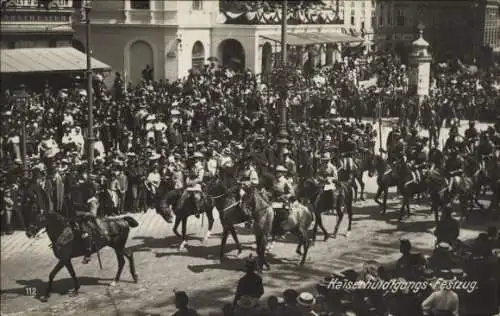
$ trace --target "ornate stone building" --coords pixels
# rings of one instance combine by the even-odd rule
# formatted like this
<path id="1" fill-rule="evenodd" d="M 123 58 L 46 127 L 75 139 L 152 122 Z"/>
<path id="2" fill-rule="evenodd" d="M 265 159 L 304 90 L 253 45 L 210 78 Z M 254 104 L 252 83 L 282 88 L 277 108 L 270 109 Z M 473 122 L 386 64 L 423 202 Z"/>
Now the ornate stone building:
<path id="1" fill-rule="evenodd" d="M 72 22 L 73 5 L 72 0 L 11 0 L 7 1 L 1 0 L 2 9 L 1 14 L 1 49 L 28 48 L 55 47 L 71 46 L 71 40 L 73 35 Z"/>
<path id="2" fill-rule="evenodd" d="M 268 72 L 277 61 L 272 57 L 280 54 L 280 23 L 261 23 L 262 20 L 270 21 L 280 16 L 278 8 L 258 8 L 251 12 L 246 11 L 242 13 L 221 12 L 218 1 L 170 1 L 126 0 L 122 1 L 94 0 L 90 16 L 92 23 L 92 50 L 95 57 L 110 65 L 115 71 L 123 72 L 127 80 L 136 83 L 142 79 L 142 70 L 149 65 L 154 69 L 153 75 L 155 79 L 167 78 L 173 80 L 187 76 L 190 69 L 199 67 L 207 62 L 210 57 L 217 58 L 219 64 L 228 65 L 238 64 L 242 68 L 249 69 L 256 73 Z M 340 20 L 325 24 L 318 23 L 318 14 L 312 14 L 311 23 L 291 23 L 288 28 L 288 43 L 297 49 L 290 50 L 296 52 L 308 52 L 313 47 L 321 52 L 313 55 L 315 62 L 332 62 L 337 51 L 333 44 L 360 40 L 343 34 L 344 22 Z M 85 27 L 76 22 L 73 27 L 76 31 L 75 44 L 79 47 L 84 47 L 85 39 Z M 240 18 L 250 23 L 225 23 L 228 18 Z M 269 1 L 268 5 L 275 6 L 273 2 Z"/>

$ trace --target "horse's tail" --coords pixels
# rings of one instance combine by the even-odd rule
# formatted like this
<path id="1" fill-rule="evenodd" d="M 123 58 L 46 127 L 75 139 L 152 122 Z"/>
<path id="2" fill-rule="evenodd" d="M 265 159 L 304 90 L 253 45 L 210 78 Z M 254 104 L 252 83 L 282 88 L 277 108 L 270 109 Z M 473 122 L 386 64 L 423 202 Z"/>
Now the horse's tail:
<path id="1" fill-rule="evenodd" d="M 130 227 L 135 228 L 133 227 L 138 227 L 139 225 L 139 224 L 133 217 L 129 216 L 126 216 L 122 218 L 127 222 L 127 223 Z"/>

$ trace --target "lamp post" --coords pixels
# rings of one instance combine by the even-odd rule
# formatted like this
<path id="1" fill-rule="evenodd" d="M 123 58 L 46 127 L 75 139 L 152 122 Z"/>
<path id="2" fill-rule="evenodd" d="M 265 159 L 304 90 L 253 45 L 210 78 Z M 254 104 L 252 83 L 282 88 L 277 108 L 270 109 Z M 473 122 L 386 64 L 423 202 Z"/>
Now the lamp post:
<path id="1" fill-rule="evenodd" d="M 278 143 L 279 147 L 278 149 L 281 163 L 284 163 L 282 153 L 286 146 L 288 142 L 287 123 L 287 88 L 283 87 L 280 90 L 280 119 Z M 281 46 L 282 60 L 281 71 L 283 76 L 281 76 L 281 80 L 284 80 L 286 86 L 286 81 L 290 79 L 286 75 L 288 71 L 286 66 L 287 64 L 287 15 L 288 11 L 287 0 L 284 0 L 282 4 L 282 16 L 281 39 Z"/>
<path id="2" fill-rule="evenodd" d="M 19 95 L 16 99 L 17 103 L 17 106 L 20 107 L 21 117 L 20 136 L 21 149 L 20 147 L 21 154 L 21 158 L 23 167 L 26 169 L 26 158 L 27 154 L 26 143 L 27 142 L 26 135 L 26 110 L 28 94 L 27 95 L 26 89 L 24 85 L 21 85 L 21 90 Z"/>
<path id="3" fill-rule="evenodd" d="M 91 26 L 90 22 L 91 0 L 85 0 L 83 4 L 83 8 L 84 18 L 86 26 L 86 64 L 87 86 L 88 112 L 88 135 L 87 139 L 88 147 L 88 169 L 89 175 L 93 172 L 93 145 L 94 141 L 93 124 L 93 99 L 92 78 L 91 53 Z"/>

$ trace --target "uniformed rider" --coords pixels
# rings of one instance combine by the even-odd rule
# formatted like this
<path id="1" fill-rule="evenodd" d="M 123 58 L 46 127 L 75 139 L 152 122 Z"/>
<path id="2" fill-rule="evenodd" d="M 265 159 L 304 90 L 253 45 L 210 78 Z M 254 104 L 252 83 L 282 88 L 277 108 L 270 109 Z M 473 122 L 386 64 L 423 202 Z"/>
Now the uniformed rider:
<path id="1" fill-rule="evenodd" d="M 321 163 L 318 172 L 318 176 L 320 183 L 324 185 L 322 190 L 325 192 L 331 192 L 333 199 L 333 195 L 334 189 L 339 185 L 338 178 L 338 172 L 336 166 L 331 162 L 332 158 L 330 152 L 325 152 L 321 158 Z M 318 194 L 318 199 L 320 197 Z"/>
<path id="2" fill-rule="evenodd" d="M 294 195 L 294 190 L 293 185 L 290 180 L 286 176 L 288 171 L 283 165 L 278 165 L 276 168 L 276 172 L 277 178 L 273 188 L 274 190 L 276 200 L 287 204 Z"/>
<path id="3" fill-rule="evenodd" d="M 74 213 L 69 215 L 73 224 L 72 226 L 75 231 L 75 235 L 81 236 L 84 248 L 84 257 L 82 263 L 86 264 L 90 262 L 92 251 L 92 228 L 95 223 L 97 212 L 99 205 L 96 191 L 94 185 L 89 178 L 87 173 L 83 167 L 82 168 L 80 174 L 74 186 L 70 191 L 69 202 L 70 202 Z"/>
<path id="4" fill-rule="evenodd" d="M 485 172 L 486 172 L 486 160 L 490 158 L 491 158 L 494 153 L 494 145 L 489 139 L 487 134 L 485 133 L 481 133 L 481 134 L 478 146 L 476 152 L 476 158 L 478 162 L 479 160 L 480 166 L 480 171 Z"/>
<path id="5" fill-rule="evenodd" d="M 449 188 L 448 187 L 449 193 L 455 187 L 460 184 L 461 177 L 464 171 L 464 162 L 463 158 L 459 155 L 457 147 L 451 147 L 450 152 L 450 158 L 447 160 L 445 169 L 447 174 L 450 179 Z"/>
<path id="6" fill-rule="evenodd" d="M 198 151 L 193 154 L 194 163 L 190 170 L 188 178 L 186 180 L 186 188 L 183 193 L 180 199 L 177 209 L 178 211 L 182 210 L 185 202 L 189 197 L 193 197 L 195 201 L 195 213 L 196 217 L 200 217 L 200 203 L 202 199 L 202 185 L 205 173 L 205 169 L 203 161 L 204 155 Z"/>

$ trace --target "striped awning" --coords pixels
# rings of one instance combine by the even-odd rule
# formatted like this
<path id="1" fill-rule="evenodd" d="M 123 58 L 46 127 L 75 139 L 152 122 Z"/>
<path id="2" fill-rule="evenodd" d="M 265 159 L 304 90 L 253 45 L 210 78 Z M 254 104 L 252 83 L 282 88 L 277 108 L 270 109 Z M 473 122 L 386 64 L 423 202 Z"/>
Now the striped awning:
<path id="1" fill-rule="evenodd" d="M 53 72 L 59 72 L 80 71 L 86 69 L 86 55 L 72 47 L 60 47 L 56 48 L 38 48 L 16 49 L 3 49 L 0 51 L 1 65 L 1 74 Z M 93 58 L 91 60 L 91 67 L 95 70 L 108 70 L 112 68 L 108 65 Z"/>
<path id="2" fill-rule="evenodd" d="M 361 43 L 365 40 L 362 38 L 356 37 L 345 34 L 339 33 L 322 33 L 312 32 L 310 33 L 287 33 L 287 37 L 286 40 L 288 45 L 297 46 L 317 44 L 340 43 L 352 43 L 357 42 Z M 271 34 L 269 35 L 261 35 L 262 38 L 276 42 L 281 42 L 281 34 Z"/>

